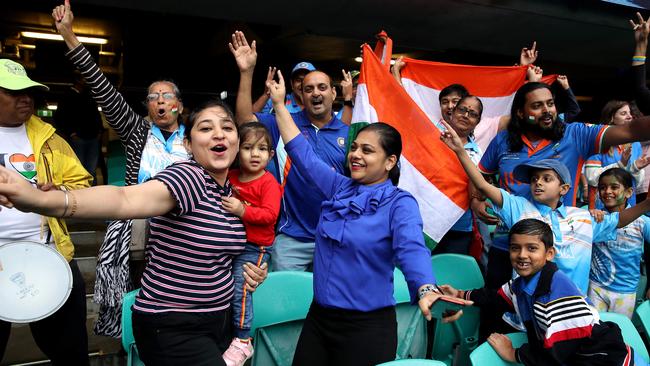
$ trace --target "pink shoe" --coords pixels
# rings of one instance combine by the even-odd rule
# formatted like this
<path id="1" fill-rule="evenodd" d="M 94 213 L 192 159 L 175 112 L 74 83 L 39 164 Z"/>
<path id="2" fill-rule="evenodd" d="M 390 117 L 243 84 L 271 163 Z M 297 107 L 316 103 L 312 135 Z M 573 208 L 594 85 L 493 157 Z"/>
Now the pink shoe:
<path id="1" fill-rule="evenodd" d="M 234 337 L 228 349 L 223 353 L 223 358 L 227 366 L 243 366 L 248 359 L 252 357 L 254 351 L 250 337 L 248 340 L 244 340 Z"/>

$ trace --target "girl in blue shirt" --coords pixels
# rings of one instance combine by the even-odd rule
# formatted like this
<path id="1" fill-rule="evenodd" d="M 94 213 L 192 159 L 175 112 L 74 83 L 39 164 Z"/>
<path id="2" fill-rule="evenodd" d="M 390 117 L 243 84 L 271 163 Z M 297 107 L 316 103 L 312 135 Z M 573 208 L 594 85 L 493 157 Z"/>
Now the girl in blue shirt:
<path id="1" fill-rule="evenodd" d="M 268 82 L 281 135 L 293 166 L 309 179 L 311 186 L 304 188 L 320 190 L 327 199 L 322 203 L 316 234 L 314 261 L 314 301 L 306 318 L 293 361 L 293 365 L 373 365 L 395 359 L 397 343 L 397 326 L 393 293 L 393 272 L 396 263 L 405 274 L 413 302 L 417 301 L 424 316 L 431 318 L 429 307 L 441 296 L 436 287 L 428 250 L 425 245 L 422 233 L 422 222 L 417 203 L 411 194 L 396 187 L 399 176 L 398 162 L 402 146 L 399 132 L 385 123 L 374 123 L 361 130 L 352 144 L 348 156 L 349 178 L 337 173 L 316 156 L 311 146 L 294 123 L 283 103 L 285 88 L 282 76 L 278 70 L 279 82 Z M 317 108 L 321 97 L 318 85 L 310 96 Z M 460 317 L 460 312 L 444 320 L 451 321 Z"/>

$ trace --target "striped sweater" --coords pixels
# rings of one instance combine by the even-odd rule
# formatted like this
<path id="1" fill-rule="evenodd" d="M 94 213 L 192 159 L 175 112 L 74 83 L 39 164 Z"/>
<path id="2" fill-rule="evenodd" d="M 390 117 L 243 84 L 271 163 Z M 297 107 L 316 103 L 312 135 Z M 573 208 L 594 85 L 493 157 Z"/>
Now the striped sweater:
<path id="1" fill-rule="evenodd" d="M 541 365 L 545 366 L 558 365 L 594 366 L 629 365 L 629 361 L 633 359 L 633 351 L 624 343 L 620 328 L 614 323 L 600 321 L 597 311 L 587 303 L 584 297 L 570 279 L 552 262 L 548 262 L 542 269 L 532 297 L 525 292 L 526 285 L 523 278 L 519 277 L 506 283 L 496 292 L 484 289 L 465 292 L 465 298 L 474 301 L 475 305 L 498 314 L 515 311 L 525 325 L 529 342 L 516 350 L 517 361 L 525 365 Z"/>

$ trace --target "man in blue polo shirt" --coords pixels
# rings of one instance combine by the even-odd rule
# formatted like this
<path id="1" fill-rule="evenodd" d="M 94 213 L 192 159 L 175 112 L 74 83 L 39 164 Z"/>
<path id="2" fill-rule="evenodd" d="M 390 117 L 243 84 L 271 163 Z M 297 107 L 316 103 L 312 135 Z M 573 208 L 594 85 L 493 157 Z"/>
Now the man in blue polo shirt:
<path id="1" fill-rule="evenodd" d="M 274 114 L 253 113 L 251 96 L 252 78 L 257 56 L 254 41 L 249 45 L 242 32 L 237 31 L 233 36 L 233 42 L 229 45 L 240 71 L 240 82 L 236 106 L 236 116 L 238 124 L 257 120 L 264 124 L 270 131 L 275 149 L 275 173 L 269 163 L 269 169 L 284 187 L 283 203 L 277 235 L 273 246 L 272 267 L 274 271 L 290 270 L 299 271 L 310 270 L 313 260 L 315 231 L 319 216 L 321 203 L 325 198 L 296 170 L 291 168 L 291 161 L 287 157 Z M 333 116 L 332 107 L 336 92 L 328 75 L 319 71 L 311 71 L 303 79 L 301 94 L 304 110 L 291 114 L 293 119 L 318 156 L 335 171 L 343 174 L 345 163 L 345 147 L 349 127 Z"/>

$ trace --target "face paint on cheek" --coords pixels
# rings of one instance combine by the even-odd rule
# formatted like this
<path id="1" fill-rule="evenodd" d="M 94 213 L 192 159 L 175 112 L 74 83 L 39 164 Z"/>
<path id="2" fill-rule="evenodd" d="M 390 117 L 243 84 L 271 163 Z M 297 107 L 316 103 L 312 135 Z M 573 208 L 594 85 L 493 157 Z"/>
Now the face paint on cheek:
<path id="1" fill-rule="evenodd" d="M 527 121 L 530 124 L 534 124 L 536 120 L 536 118 L 535 117 L 531 115 L 532 116 L 528 116 Z"/>
<path id="2" fill-rule="evenodd" d="M 171 110 L 172 114 L 178 114 L 178 108 L 175 104 L 174 106 L 172 106 Z"/>
<path id="3" fill-rule="evenodd" d="M 621 205 L 619 204 L 624 204 L 626 200 L 624 193 L 625 192 L 621 192 L 616 198 L 616 204 Z"/>

